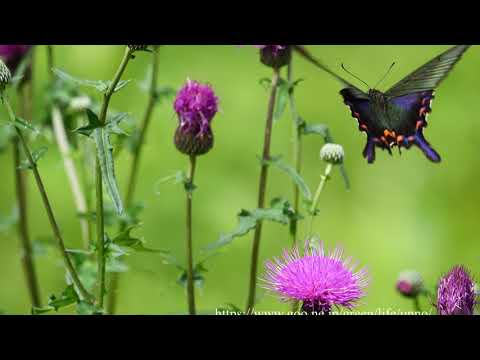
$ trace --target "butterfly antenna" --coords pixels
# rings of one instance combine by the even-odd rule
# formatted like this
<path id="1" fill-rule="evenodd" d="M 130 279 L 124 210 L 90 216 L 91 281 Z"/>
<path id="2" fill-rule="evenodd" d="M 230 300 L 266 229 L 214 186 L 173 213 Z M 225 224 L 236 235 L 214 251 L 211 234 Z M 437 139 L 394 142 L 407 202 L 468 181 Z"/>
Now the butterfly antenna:
<path id="1" fill-rule="evenodd" d="M 364 81 L 352 73 L 348 70 L 346 68 L 342 62 L 341 66 L 343 70 L 351 76 L 360 81 L 364 84 L 370 89 L 370 86 Z"/>
<path id="2" fill-rule="evenodd" d="M 386 73 L 375 86 L 374 88 L 377 88 L 385 79 L 389 74 L 393 68 L 396 64 L 397 63 L 393 62 L 390 67 Z"/>

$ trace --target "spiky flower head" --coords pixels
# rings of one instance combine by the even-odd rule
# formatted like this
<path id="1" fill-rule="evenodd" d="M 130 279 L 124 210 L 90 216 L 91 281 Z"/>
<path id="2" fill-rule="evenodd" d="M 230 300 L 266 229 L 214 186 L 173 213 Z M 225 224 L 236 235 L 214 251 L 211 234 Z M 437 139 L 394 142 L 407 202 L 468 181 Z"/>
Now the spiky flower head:
<path id="1" fill-rule="evenodd" d="M 265 65 L 274 68 L 278 69 L 286 65 L 290 62 L 291 58 L 291 47 L 288 45 L 253 45 L 260 50 L 261 62 Z"/>
<path id="2" fill-rule="evenodd" d="M 133 51 L 143 51 L 147 49 L 149 45 L 126 45 Z"/>
<path id="3" fill-rule="evenodd" d="M 473 315 L 474 309 L 476 303 L 474 287 L 474 283 L 468 270 L 464 267 L 460 265 L 456 265 L 446 275 L 441 278 L 438 285 L 437 304 L 437 313 L 440 315 Z"/>
<path id="4" fill-rule="evenodd" d="M 211 123 L 218 110 L 218 99 L 210 85 L 204 84 L 188 79 L 185 85 L 178 93 L 174 103 L 174 107 L 179 119 L 179 125 L 176 131 L 175 138 L 175 144 L 178 150 L 184 154 L 192 156 L 196 156 L 206 154 L 213 146 L 213 133 L 211 127 Z"/>
<path id="5" fill-rule="evenodd" d="M 320 152 L 320 158 L 324 161 L 333 165 L 338 165 L 343 163 L 345 155 L 344 150 L 342 146 L 337 144 L 328 143 L 323 146 Z"/>
<path id="6" fill-rule="evenodd" d="M 11 73 L 9 69 L 5 63 L 0 59 L 0 92 L 2 92 L 11 80 Z"/>
<path id="7" fill-rule="evenodd" d="M 400 273 L 397 281 L 396 288 L 399 293 L 406 297 L 413 298 L 417 297 L 422 291 L 424 287 L 424 283 L 421 274 L 416 271 L 411 270 L 407 270 Z"/>
<path id="8" fill-rule="evenodd" d="M 32 46 L 30 45 L 0 45 L 0 59 L 3 60 L 13 74 L 17 70 L 18 66 L 26 55 L 27 55 Z"/>
<path id="9" fill-rule="evenodd" d="M 355 272 L 356 264 L 352 264 L 352 258 L 343 259 L 343 252 L 340 248 L 336 248 L 330 253 L 325 252 L 323 242 L 316 245 L 306 242 L 303 257 L 297 246 L 292 250 L 284 250 L 282 259 L 276 258 L 266 263 L 266 276 L 262 279 L 263 287 L 279 295 L 282 301 L 294 300 L 302 302 L 302 311 L 308 313 L 329 314 L 333 306 L 350 309 L 354 308 L 359 300 L 365 296 L 365 289 L 368 284 L 368 275 L 365 267 Z"/>

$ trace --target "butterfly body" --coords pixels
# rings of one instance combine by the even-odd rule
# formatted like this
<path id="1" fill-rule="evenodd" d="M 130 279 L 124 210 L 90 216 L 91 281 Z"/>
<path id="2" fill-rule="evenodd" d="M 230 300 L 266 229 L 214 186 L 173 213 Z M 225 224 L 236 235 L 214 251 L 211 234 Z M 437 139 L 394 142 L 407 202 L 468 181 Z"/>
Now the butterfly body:
<path id="1" fill-rule="evenodd" d="M 393 147 L 409 149 L 414 145 L 423 151 L 426 157 L 433 162 L 437 163 L 441 161 L 439 154 L 433 149 L 424 137 L 423 132 L 427 125 L 427 117 L 430 112 L 435 89 L 446 77 L 465 52 L 471 46 L 467 45 L 457 45 L 440 54 L 404 78 L 384 93 L 374 88 L 365 93 L 341 77 L 315 58 L 303 46 L 296 46 L 295 50 L 308 60 L 340 81 L 344 86 L 340 93 L 345 103 L 350 109 L 353 117 L 357 119 L 359 124 L 359 130 L 367 134 L 367 142 L 363 154 L 369 163 L 373 163 L 375 159 L 375 151 L 376 147 L 388 151 L 391 155 Z"/>

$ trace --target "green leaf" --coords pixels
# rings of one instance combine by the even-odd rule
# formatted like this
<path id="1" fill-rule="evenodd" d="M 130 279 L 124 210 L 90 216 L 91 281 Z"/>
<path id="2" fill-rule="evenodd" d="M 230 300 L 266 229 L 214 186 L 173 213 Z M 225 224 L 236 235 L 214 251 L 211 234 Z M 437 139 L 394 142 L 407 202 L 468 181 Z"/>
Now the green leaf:
<path id="1" fill-rule="evenodd" d="M 42 308 L 35 308 L 37 307 L 32 308 L 32 315 L 38 315 L 50 312 L 51 311 L 57 311 L 62 308 L 72 305 L 80 301 L 78 296 L 73 285 L 69 285 L 62 293 L 58 299 L 55 295 L 51 295 L 48 302 L 48 305 Z"/>
<path id="2" fill-rule="evenodd" d="M 291 207 L 286 200 L 276 198 L 272 201 L 271 208 L 263 209 L 256 209 L 252 211 L 242 210 L 238 215 L 238 223 L 236 228 L 232 232 L 225 234 L 221 234 L 219 240 L 208 246 L 203 250 L 209 252 L 221 248 L 231 243 L 236 238 L 244 236 L 254 229 L 260 221 L 269 221 L 279 223 L 283 225 L 287 225 L 292 217 L 292 212 Z"/>
<path id="3" fill-rule="evenodd" d="M 304 135 L 320 135 L 323 139 L 325 143 L 334 143 L 334 140 L 327 125 L 319 123 L 315 124 L 311 124 L 303 123 L 302 130 Z M 346 189 L 349 190 L 350 188 L 350 181 L 344 164 L 340 164 L 340 171 L 344 181 Z"/>
<path id="4" fill-rule="evenodd" d="M 48 148 L 45 146 L 33 151 L 31 155 L 32 155 L 33 161 L 35 165 L 36 165 L 41 158 L 48 152 Z M 23 160 L 21 164 L 18 167 L 19 170 L 30 170 L 32 169 L 32 165 L 30 164 L 29 160 Z"/>
<path id="5" fill-rule="evenodd" d="M 123 204 L 116 179 L 113 158 L 113 148 L 110 142 L 108 131 L 103 128 L 98 128 L 94 130 L 94 138 L 97 150 L 97 154 L 100 164 L 103 181 L 107 189 L 107 192 L 114 206 L 115 210 L 118 215 L 122 215 L 124 211 Z"/>
<path id="6" fill-rule="evenodd" d="M 271 166 L 273 166 L 286 173 L 292 180 L 300 190 L 305 198 L 310 201 L 312 197 L 311 191 L 305 181 L 295 169 L 290 165 L 282 161 L 280 156 L 277 157 L 273 157 L 269 160 L 263 162 Z"/>
<path id="7" fill-rule="evenodd" d="M 59 69 L 52 69 L 56 76 L 65 81 L 79 86 L 85 86 L 94 88 L 100 92 L 105 93 L 108 89 L 112 82 L 111 81 L 93 80 L 87 80 L 76 78 L 69 74 Z M 121 80 L 117 85 L 114 90 L 115 93 L 120 90 L 126 86 L 132 80 Z"/>
<path id="8" fill-rule="evenodd" d="M 131 232 L 139 226 L 131 226 L 116 236 L 112 241 L 114 244 L 132 249 L 138 252 L 162 253 L 168 253 L 163 250 L 152 249 L 145 247 L 144 242 L 138 238 L 132 237 Z"/>
<path id="9" fill-rule="evenodd" d="M 99 315 L 104 314 L 104 310 L 103 310 L 92 304 L 84 301 L 80 301 L 77 305 L 76 310 L 77 314 L 80 315 Z"/>
<path id="10" fill-rule="evenodd" d="M 17 224 L 19 217 L 19 212 L 17 207 L 14 207 L 11 214 L 6 216 L 0 216 L 0 233 L 5 232 Z"/>
<path id="11" fill-rule="evenodd" d="M 183 184 L 186 191 L 190 193 L 194 191 L 196 187 L 190 180 L 187 175 L 185 171 L 181 170 L 180 170 L 175 173 L 166 177 L 163 178 L 157 181 L 156 187 L 163 184 L 168 182 L 173 181 L 174 184 Z M 157 195 L 160 195 L 160 191 L 158 190 L 156 191 Z"/>
<path id="12" fill-rule="evenodd" d="M 88 109 L 86 109 L 87 117 L 88 121 L 88 125 L 78 128 L 72 131 L 86 136 L 89 137 L 92 135 L 93 131 L 99 128 L 103 127 L 103 125 L 99 120 L 97 116 L 92 110 Z"/>
<path id="13" fill-rule="evenodd" d="M 111 133 L 113 133 L 119 135 L 129 135 L 118 125 L 125 120 L 130 118 L 130 114 L 128 113 L 118 113 L 111 117 L 113 118 L 108 120 L 107 124 L 105 126 L 107 130 Z"/>

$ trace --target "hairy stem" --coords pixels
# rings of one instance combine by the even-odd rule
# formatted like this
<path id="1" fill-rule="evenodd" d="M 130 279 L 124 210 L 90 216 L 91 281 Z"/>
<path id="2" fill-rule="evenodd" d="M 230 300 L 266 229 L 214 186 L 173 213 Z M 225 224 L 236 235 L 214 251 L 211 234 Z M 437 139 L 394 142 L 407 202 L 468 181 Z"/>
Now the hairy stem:
<path id="1" fill-rule="evenodd" d="M 189 179 L 190 188 L 186 190 L 187 199 L 186 204 L 186 235 L 186 247 L 187 269 L 187 292 L 189 315 L 196 315 L 195 304 L 194 282 L 193 265 L 193 245 L 192 236 L 193 232 L 192 225 L 192 200 L 194 181 L 196 165 L 196 157 L 191 155 L 190 160 L 190 165 L 188 177 Z"/>
<path id="2" fill-rule="evenodd" d="M 93 298 L 84 287 L 79 277 L 67 252 L 64 241 L 59 228 L 55 217 L 48 197 L 35 160 L 33 158 L 27 142 L 23 135 L 22 131 L 15 125 L 16 117 L 6 96 L 2 94 L 2 100 L 7 110 L 23 149 L 34 175 L 36 183 L 42 199 L 54 236 L 57 241 L 59 247 L 66 267 L 71 279 L 78 290 L 81 296 L 85 301 L 92 302 Z"/>
<path id="3" fill-rule="evenodd" d="M 16 189 L 17 204 L 19 213 L 18 226 L 18 233 L 21 243 L 21 259 L 25 274 L 31 302 L 33 307 L 41 307 L 41 299 L 40 292 L 33 254 L 32 247 L 28 225 L 28 209 L 27 200 L 26 173 L 19 168 L 21 163 L 20 150 L 20 146 L 18 137 L 14 137 L 12 141 L 13 148 L 14 170 L 15 185 Z M 19 87 L 18 94 L 21 112 L 20 113 L 23 118 L 27 119 L 31 119 L 32 101 L 31 92 L 32 83 L 29 81 Z"/>
<path id="4" fill-rule="evenodd" d="M 147 107 L 143 119 L 140 130 L 138 142 L 133 155 L 129 176 L 125 205 L 126 209 L 130 208 L 133 202 L 137 183 L 138 172 L 143 146 L 145 142 L 145 139 L 158 98 L 157 90 L 159 62 L 158 46 L 154 46 L 152 57 L 152 76 L 149 89 L 149 97 Z M 111 278 L 109 292 L 107 302 L 107 312 L 112 315 L 115 313 L 118 293 L 119 280 L 120 274 L 118 273 L 114 273 Z"/>
<path id="5" fill-rule="evenodd" d="M 271 91 L 268 108 L 268 109 L 264 139 L 263 160 L 260 175 L 258 197 L 258 208 L 264 208 L 267 188 L 268 168 L 266 161 L 270 159 L 270 149 L 272 133 L 273 117 L 275 107 L 276 97 L 279 80 L 279 69 L 274 69 L 271 86 Z M 256 225 L 252 248 L 250 273 L 249 290 L 246 308 L 246 314 L 252 313 L 254 309 L 256 296 L 257 274 L 259 253 L 259 249 L 262 231 L 262 222 L 260 221 Z"/>
<path id="6" fill-rule="evenodd" d="M 96 208 L 97 232 L 97 258 L 98 270 L 97 279 L 98 287 L 97 304 L 103 308 L 105 291 L 105 271 L 106 267 L 104 250 L 105 250 L 104 210 L 103 203 L 103 182 L 100 163 L 100 160 L 97 155 L 96 160 L 96 198 L 97 204 Z M 100 124 L 105 124 L 111 98 L 132 56 L 133 51 L 127 47 L 125 49 L 124 55 L 111 83 L 104 96 L 99 118 Z"/>

